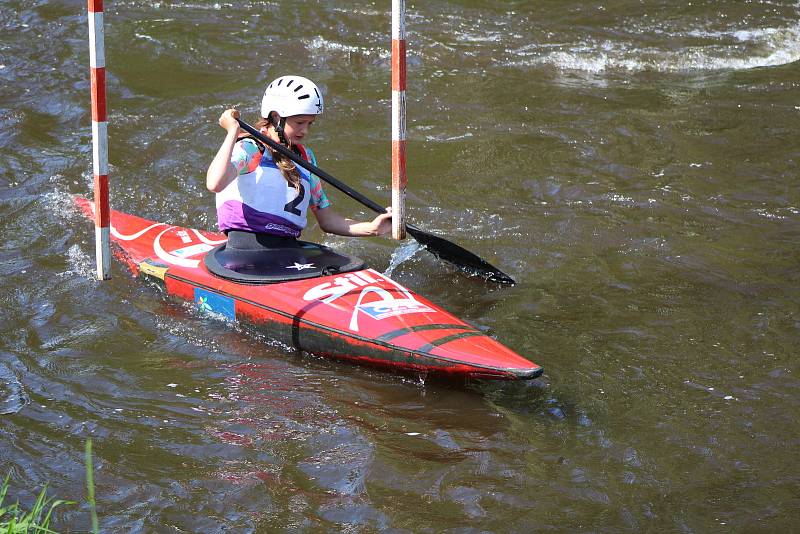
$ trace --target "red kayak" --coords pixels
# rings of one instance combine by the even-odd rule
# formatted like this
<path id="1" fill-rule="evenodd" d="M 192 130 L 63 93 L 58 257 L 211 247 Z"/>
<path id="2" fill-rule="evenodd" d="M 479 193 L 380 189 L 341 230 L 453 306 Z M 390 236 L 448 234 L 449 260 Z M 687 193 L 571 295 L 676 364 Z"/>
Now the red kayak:
<path id="1" fill-rule="evenodd" d="M 225 247 L 226 235 L 169 225 L 112 210 L 110 231 L 115 256 L 127 265 L 133 274 L 157 283 L 170 295 L 193 302 L 201 309 L 230 319 L 263 326 L 269 335 L 296 348 L 321 356 L 400 371 L 421 373 L 432 376 L 467 377 L 485 379 L 532 379 L 542 375 L 542 369 L 448 312 L 353 258 L 321 271 L 315 269 L 329 257 L 343 257 L 322 246 L 309 244 L 282 254 L 270 252 L 269 259 L 272 274 L 268 276 L 251 270 L 229 276 L 216 260 Z M 93 218 L 93 203 L 83 198 L 76 198 L 76 203 L 89 218 Z M 286 274 L 275 275 L 275 268 Z"/>

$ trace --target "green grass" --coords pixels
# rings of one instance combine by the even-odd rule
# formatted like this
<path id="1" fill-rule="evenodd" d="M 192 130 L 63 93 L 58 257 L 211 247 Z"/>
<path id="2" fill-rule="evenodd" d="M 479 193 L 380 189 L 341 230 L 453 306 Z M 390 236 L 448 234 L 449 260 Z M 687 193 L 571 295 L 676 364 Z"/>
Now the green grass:
<path id="1" fill-rule="evenodd" d="M 9 488 L 10 472 L 0 488 L 0 534 L 58 534 L 50 528 L 51 517 L 54 511 L 59 506 L 76 504 L 75 502 L 55 499 L 47 497 L 47 483 L 42 489 L 31 510 L 27 511 L 21 509 L 18 501 L 10 505 L 4 505 Z M 92 525 L 92 533 L 99 533 L 94 490 L 92 451 L 92 442 L 89 438 L 86 443 L 85 456 L 86 462 L 87 498 L 91 513 Z"/>
<path id="2" fill-rule="evenodd" d="M 46 496 L 47 490 L 47 484 L 43 487 L 32 509 L 27 512 L 20 509 L 18 501 L 11 505 L 4 505 L 9 486 L 10 473 L 6 477 L 0 490 L 0 533 L 5 534 L 32 533 L 54 533 L 49 527 L 52 513 L 57 506 L 75 504 L 73 501 L 55 500 Z"/>
<path id="3" fill-rule="evenodd" d="M 92 532 L 96 534 L 99 532 L 98 518 L 96 512 L 96 507 L 94 489 L 93 471 L 92 450 L 92 442 L 90 437 L 86 442 L 85 451 L 86 477 L 87 483 L 87 488 L 88 502 L 90 507 L 92 523 Z"/>

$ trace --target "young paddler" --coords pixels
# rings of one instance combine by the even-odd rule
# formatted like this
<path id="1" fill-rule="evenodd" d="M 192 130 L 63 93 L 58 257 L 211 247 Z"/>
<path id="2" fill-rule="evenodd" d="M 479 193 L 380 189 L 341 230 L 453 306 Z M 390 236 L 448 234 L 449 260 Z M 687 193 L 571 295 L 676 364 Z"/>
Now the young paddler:
<path id="1" fill-rule="evenodd" d="M 242 240 L 251 243 L 254 238 L 266 246 L 284 246 L 298 237 L 306 226 L 308 208 L 314 213 L 323 231 L 344 236 L 377 236 L 391 232 L 391 209 L 368 222 L 360 222 L 344 217 L 333 210 L 318 178 L 279 153 L 250 136 L 241 134 L 237 120 L 239 113 L 236 109 L 228 109 L 219 117 L 219 125 L 228 133 L 207 171 L 207 188 L 215 193 L 219 229 L 227 234 L 229 246 L 236 246 L 236 242 Z M 305 77 L 289 75 L 277 78 L 266 88 L 261 104 L 261 119 L 255 124 L 263 134 L 289 148 L 309 162 L 316 164 L 316 158 L 312 150 L 302 144 L 316 119 L 323 111 L 323 96 L 317 85 Z"/>

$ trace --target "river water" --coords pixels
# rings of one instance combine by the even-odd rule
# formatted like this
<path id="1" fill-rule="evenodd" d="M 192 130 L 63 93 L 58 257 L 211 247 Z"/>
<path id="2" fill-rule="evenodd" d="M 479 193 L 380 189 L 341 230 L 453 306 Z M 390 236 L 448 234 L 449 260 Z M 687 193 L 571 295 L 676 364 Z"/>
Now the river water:
<path id="1" fill-rule="evenodd" d="M 0 253 L 0 475 L 11 472 L 11 496 L 29 504 L 45 481 L 52 495 L 80 501 L 57 516 L 57 529 L 86 531 L 91 525 L 85 496 L 83 445 L 93 438 L 100 528 L 109 532 L 262 532 L 273 531 L 514 532 L 553 531 L 785 532 L 800 530 L 800 365 L 800 194 L 798 190 L 800 103 L 800 3 L 794 0 L 425 1 L 408 4 L 409 218 L 420 226 L 459 243 L 519 280 L 506 289 L 466 277 L 421 250 L 394 268 L 393 277 L 545 367 L 543 378 L 527 383 L 443 384 L 302 356 L 246 329 L 209 318 L 135 282 L 118 263 L 107 283 L 94 280 L 93 227 L 71 207 L 70 194 L 91 195 L 91 154 L 86 7 L 84 1 L 0 1 L 0 216 L 4 235 Z M 254 122 L 264 85 L 283 73 L 305 74 L 321 84 L 327 109 L 311 139 L 323 168 L 382 203 L 390 203 L 390 2 L 220 1 L 105 2 L 112 204 L 116 209 L 184 226 L 214 229 L 213 197 L 204 188 L 204 171 L 224 135 L 215 119 L 232 104 Z M 390 240 L 327 237 L 314 225 L 304 235 L 363 257 L 377 270 L 386 270 L 399 246 Z M 366 218 L 362 207 L 327 188 L 338 212 Z"/>

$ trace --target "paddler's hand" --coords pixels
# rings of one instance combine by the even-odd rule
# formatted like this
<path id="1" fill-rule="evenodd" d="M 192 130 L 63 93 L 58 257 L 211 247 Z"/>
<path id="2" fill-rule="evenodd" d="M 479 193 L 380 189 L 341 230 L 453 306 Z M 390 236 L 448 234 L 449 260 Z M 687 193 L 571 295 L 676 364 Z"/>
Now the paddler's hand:
<path id="1" fill-rule="evenodd" d="M 386 207 L 387 213 L 381 214 L 376 217 L 372 222 L 375 229 L 375 235 L 385 235 L 391 233 L 392 229 L 392 210 L 391 206 Z"/>
<path id="2" fill-rule="evenodd" d="M 208 168 L 206 178 L 206 185 L 209 190 L 213 192 L 218 193 L 225 189 L 238 175 L 236 168 L 230 163 L 231 155 L 238 138 L 240 129 L 237 120 L 239 113 L 236 109 L 228 109 L 221 114 L 218 121 L 219 125 L 227 131 L 226 137 Z"/>
<path id="3" fill-rule="evenodd" d="M 239 125 L 236 119 L 240 118 L 240 113 L 235 109 L 231 108 L 223 112 L 218 121 L 219 125 L 229 133 L 233 131 L 238 134 L 239 130 Z"/>

